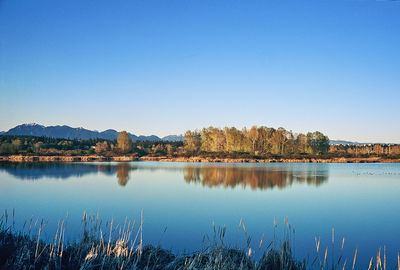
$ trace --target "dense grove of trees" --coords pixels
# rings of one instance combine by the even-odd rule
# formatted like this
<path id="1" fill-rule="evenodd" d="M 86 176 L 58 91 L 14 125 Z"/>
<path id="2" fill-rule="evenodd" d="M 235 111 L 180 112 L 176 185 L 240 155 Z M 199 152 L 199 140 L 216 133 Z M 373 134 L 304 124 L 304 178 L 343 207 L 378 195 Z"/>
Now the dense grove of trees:
<path id="1" fill-rule="evenodd" d="M 306 134 L 295 134 L 282 128 L 275 129 L 262 126 L 260 127 L 253 126 L 249 129 L 244 128 L 240 130 L 233 127 L 230 128 L 226 127 L 222 129 L 211 127 L 193 131 L 187 131 L 184 136 L 184 147 L 185 153 L 192 155 L 197 154 L 215 153 L 236 154 L 247 154 L 253 156 L 281 156 L 304 155 L 323 155 L 328 153 L 329 147 L 329 138 L 320 132 L 310 132 Z"/>

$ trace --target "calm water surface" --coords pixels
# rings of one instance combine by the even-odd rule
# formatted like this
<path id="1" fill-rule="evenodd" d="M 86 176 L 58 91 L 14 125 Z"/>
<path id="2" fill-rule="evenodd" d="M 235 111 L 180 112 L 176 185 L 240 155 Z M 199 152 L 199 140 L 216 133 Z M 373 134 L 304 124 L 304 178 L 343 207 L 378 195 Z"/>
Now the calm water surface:
<path id="1" fill-rule="evenodd" d="M 378 249 L 386 247 L 389 262 L 394 262 L 400 249 L 400 164 L 213 164 L 133 162 L 123 163 L 12 164 L 0 162 L 0 207 L 9 212 L 15 209 L 15 224 L 19 228 L 32 217 L 50 219 L 43 238 L 52 239 L 59 219 L 65 219 L 67 214 L 67 239 L 80 237 L 83 211 L 93 216 L 99 212 L 103 221 L 114 219 L 123 225 L 125 218 L 140 220 L 140 213 L 143 208 L 144 223 L 143 236 L 145 243 L 160 244 L 177 252 L 188 252 L 202 248 L 213 239 L 213 222 L 217 228 L 226 226 L 225 243 L 246 248 L 246 240 L 251 237 L 251 246 L 259 255 L 258 245 L 263 234 L 265 247 L 274 239 L 274 216 L 277 222 L 276 237 L 280 240 L 284 239 L 284 221 L 287 216 L 291 228 L 295 229 L 291 237 L 297 257 L 313 257 L 315 253 L 315 237 L 321 238 L 321 247 L 331 252 L 332 228 L 335 236 L 335 252 L 339 254 L 341 242 L 345 238 L 343 253 L 351 261 L 357 247 L 359 263 L 365 264 L 377 253 Z M 247 232 L 246 236 L 242 227 L 238 229 L 241 218 Z"/>

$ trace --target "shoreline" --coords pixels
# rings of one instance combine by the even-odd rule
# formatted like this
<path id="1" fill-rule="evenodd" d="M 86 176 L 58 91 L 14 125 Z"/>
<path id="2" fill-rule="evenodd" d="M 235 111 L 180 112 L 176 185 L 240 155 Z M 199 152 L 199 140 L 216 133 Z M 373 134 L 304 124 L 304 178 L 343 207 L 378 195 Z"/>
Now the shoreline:
<path id="1" fill-rule="evenodd" d="M 116 156 L 108 157 L 99 155 L 79 156 L 35 156 L 13 155 L 8 156 L 0 156 L 0 161 L 7 162 L 108 162 L 112 161 L 117 162 L 144 161 L 171 162 L 205 163 L 400 163 L 400 159 L 394 159 L 379 157 L 372 157 L 362 158 L 356 157 L 348 158 L 344 157 L 324 158 L 304 158 L 300 159 L 296 158 L 264 158 L 260 159 L 254 158 L 223 158 L 201 157 L 197 156 L 191 157 L 182 157 L 160 156 L 159 157 L 147 156 L 138 157 L 134 156 Z"/>

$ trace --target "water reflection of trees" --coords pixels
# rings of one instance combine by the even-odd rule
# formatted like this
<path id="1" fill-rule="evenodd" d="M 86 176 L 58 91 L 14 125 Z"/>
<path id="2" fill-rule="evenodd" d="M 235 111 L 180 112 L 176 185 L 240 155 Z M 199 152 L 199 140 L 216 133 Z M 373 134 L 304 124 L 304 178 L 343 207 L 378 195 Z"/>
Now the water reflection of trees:
<path id="1" fill-rule="evenodd" d="M 118 180 L 118 184 L 121 186 L 126 186 L 126 185 L 129 180 L 129 173 L 131 169 L 130 165 L 127 163 L 118 163 L 116 167 L 116 175 Z"/>
<path id="2" fill-rule="evenodd" d="M 124 187 L 132 177 L 132 170 L 155 172 L 159 171 L 183 173 L 184 180 L 188 183 L 200 183 L 204 186 L 209 187 L 220 186 L 233 188 L 238 186 L 249 187 L 252 189 L 266 189 L 276 187 L 283 188 L 297 182 L 318 186 L 328 180 L 328 172 L 327 167 L 322 164 L 318 164 L 318 166 L 294 167 L 289 166 L 285 167 L 275 166 L 233 166 L 202 165 L 198 166 L 194 165 L 185 166 L 179 165 L 152 164 L 112 163 L 8 163 L 0 162 L 0 171 L 3 170 L 19 179 L 28 180 L 38 180 L 45 177 L 55 179 L 67 179 L 71 177 L 82 177 L 89 174 L 102 174 L 116 177 L 119 185 Z"/>
<path id="3" fill-rule="evenodd" d="M 301 183 L 306 183 L 310 185 L 318 186 L 327 181 L 328 179 L 328 170 L 291 170 L 287 168 L 279 170 L 275 168 L 245 167 L 192 167 L 188 166 L 183 169 L 184 174 L 184 178 L 187 183 L 200 183 L 204 186 L 211 187 L 221 186 L 226 188 L 229 187 L 233 188 L 239 186 L 245 187 L 249 186 L 252 190 L 259 189 L 266 189 L 275 187 L 282 188 L 289 186 L 296 182 Z"/>

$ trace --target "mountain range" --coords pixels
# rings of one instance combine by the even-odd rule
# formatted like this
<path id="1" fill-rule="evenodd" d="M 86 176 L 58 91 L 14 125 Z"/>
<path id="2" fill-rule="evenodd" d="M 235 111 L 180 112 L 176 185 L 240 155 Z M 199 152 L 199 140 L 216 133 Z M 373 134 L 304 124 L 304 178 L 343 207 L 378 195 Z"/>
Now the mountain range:
<path id="1" fill-rule="evenodd" d="M 33 123 L 31 124 L 25 124 L 19 125 L 11 129 L 6 132 L 0 132 L 0 135 L 14 135 L 37 136 L 42 136 L 54 138 L 73 139 L 84 139 L 82 140 L 101 138 L 99 139 L 113 140 L 118 138 L 118 131 L 111 129 L 106 130 L 101 132 L 98 131 L 85 129 L 81 127 L 77 128 L 73 128 L 69 126 L 64 125 L 50 126 L 45 126 L 38 124 Z M 172 135 L 166 136 L 161 138 L 155 135 L 145 136 L 142 135 L 138 136 L 134 134 L 128 133 L 130 137 L 133 141 L 183 141 L 183 135 Z"/>

